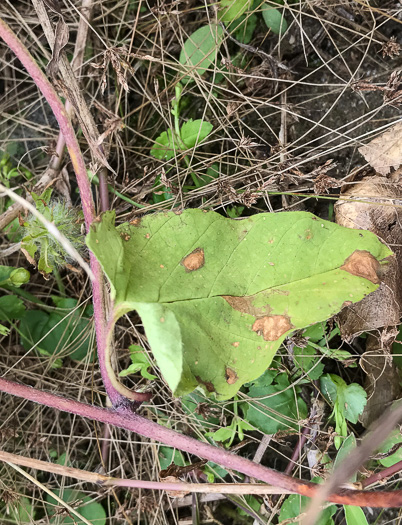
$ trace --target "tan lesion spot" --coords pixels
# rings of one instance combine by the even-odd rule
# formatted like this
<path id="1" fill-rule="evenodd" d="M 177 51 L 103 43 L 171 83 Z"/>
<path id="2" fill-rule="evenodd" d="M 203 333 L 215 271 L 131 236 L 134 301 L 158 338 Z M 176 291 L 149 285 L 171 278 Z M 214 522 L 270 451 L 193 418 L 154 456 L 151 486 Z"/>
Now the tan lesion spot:
<path id="1" fill-rule="evenodd" d="M 357 250 L 349 256 L 341 267 L 342 270 L 346 271 L 352 275 L 364 278 L 375 284 L 379 284 L 381 281 L 379 277 L 380 264 L 374 256 L 369 251 Z"/>
<path id="2" fill-rule="evenodd" d="M 290 322 L 290 320 L 287 316 L 283 315 L 273 315 L 269 316 L 265 316 L 256 320 L 252 326 L 252 330 L 256 332 L 258 335 L 262 335 L 265 341 L 276 341 L 283 335 L 294 327 Z"/>
<path id="3" fill-rule="evenodd" d="M 242 313 L 251 315 L 255 317 L 259 317 L 270 312 L 271 309 L 269 305 L 265 305 L 264 307 L 253 307 L 253 296 L 243 296 L 245 297 L 237 296 L 221 296 L 233 309 L 238 311 Z"/>
<path id="4" fill-rule="evenodd" d="M 238 381 L 238 377 L 235 371 L 232 369 L 228 367 L 226 367 L 225 374 L 226 378 L 226 382 L 230 385 L 234 384 Z"/>
<path id="5" fill-rule="evenodd" d="M 195 271 L 203 267 L 205 263 L 205 259 L 204 250 L 201 248 L 197 248 L 188 255 L 182 259 L 181 263 L 185 268 L 187 272 Z"/>

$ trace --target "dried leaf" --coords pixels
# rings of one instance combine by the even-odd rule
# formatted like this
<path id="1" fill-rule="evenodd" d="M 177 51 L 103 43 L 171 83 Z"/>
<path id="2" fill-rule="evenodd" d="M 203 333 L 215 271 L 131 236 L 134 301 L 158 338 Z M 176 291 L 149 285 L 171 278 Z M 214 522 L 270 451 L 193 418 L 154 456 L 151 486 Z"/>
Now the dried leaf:
<path id="1" fill-rule="evenodd" d="M 400 185 L 390 182 L 386 177 L 367 177 L 342 194 L 347 200 L 339 200 L 335 206 L 336 222 L 343 226 L 356 229 L 368 230 L 376 234 L 393 249 L 396 257 L 390 258 L 381 284 L 378 290 L 358 303 L 345 308 L 338 317 L 342 336 L 346 339 L 351 339 L 362 332 L 399 324 L 402 301 L 402 290 L 398 284 L 402 278 L 402 232 L 400 225 L 402 218 L 401 206 L 402 202 L 402 189 Z"/>
<path id="2" fill-rule="evenodd" d="M 47 73 L 50 77 L 55 78 L 59 70 L 59 66 L 60 54 L 69 41 L 69 30 L 67 25 L 62 16 L 60 16 L 56 26 L 55 33 L 55 40 L 52 53 L 52 57 L 47 67 Z"/>
<path id="3" fill-rule="evenodd" d="M 359 151 L 373 168 L 379 173 L 386 176 L 391 171 L 391 167 L 397 169 L 402 163 L 402 121 L 399 121 L 398 123 L 363 147 L 359 148 Z"/>

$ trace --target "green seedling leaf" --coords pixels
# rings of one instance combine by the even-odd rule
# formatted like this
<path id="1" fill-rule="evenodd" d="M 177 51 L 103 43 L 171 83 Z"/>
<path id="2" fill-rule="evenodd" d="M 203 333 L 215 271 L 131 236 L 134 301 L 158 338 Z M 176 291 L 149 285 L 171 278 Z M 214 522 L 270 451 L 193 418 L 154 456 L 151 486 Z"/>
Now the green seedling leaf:
<path id="1" fill-rule="evenodd" d="M 73 489 L 53 489 L 53 493 L 71 506 L 76 510 L 93 525 L 106 525 L 107 518 L 106 513 L 102 505 L 91 498 L 84 493 Z M 53 498 L 49 494 L 46 497 L 46 506 L 48 514 L 50 518 L 49 524 L 66 525 L 83 525 L 86 523 L 74 515 L 60 516 L 60 513 L 56 511 L 60 504 Z"/>
<path id="2" fill-rule="evenodd" d="M 249 508 L 255 511 L 255 512 L 259 512 L 261 508 L 262 504 L 257 498 L 251 495 L 246 495 L 245 494 L 244 499 Z M 242 516 L 249 516 L 246 511 L 239 507 L 237 509 L 238 514 Z"/>
<path id="3" fill-rule="evenodd" d="M 227 208 L 226 212 L 228 216 L 228 217 L 233 219 L 241 217 L 242 214 L 245 208 L 244 206 L 233 206 L 229 208 Z"/>
<path id="4" fill-rule="evenodd" d="M 286 520 L 291 520 L 292 525 L 300 525 L 301 521 L 293 521 L 293 519 L 298 517 L 300 514 L 304 513 L 308 505 L 311 500 L 304 496 L 293 494 L 288 497 L 282 505 L 279 517 L 279 521 L 282 522 Z M 337 509 L 336 505 L 332 505 L 322 510 L 320 516 L 316 522 L 316 525 L 334 525 L 334 521 L 331 517 L 336 513 Z"/>
<path id="5" fill-rule="evenodd" d="M 173 135 L 170 129 L 168 131 L 163 132 L 159 135 L 155 141 L 155 146 L 151 150 L 151 155 L 155 158 L 162 160 L 169 160 L 175 156 L 175 152 L 178 148 L 177 140 L 174 140 Z"/>
<path id="6" fill-rule="evenodd" d="M 250 15 L 243 15 L 239 18 L 230 24 L 228 28 L 229 30 L 237 40 L 245 44 L 249 44 L 251 41 L 258 21 L 258 17 L 254 13 Z"/>
<path id="7" fill-rule="evenodd" d="M 93 309 L 91 305 L 84 308 L 80 308 L 76 309 L 77 303 L 76 299 L 51 297 L 57 307 L 65 312 L 57 311 L 50 313 L 39 310 L 31 310 L 20 325 L 22 343 L 25 349 L 29 350 L 33 345 L 37 345 L 38 351 L 45 355 L 63 357 L 68 355 L 71 359 L 78 360 L 84 359 L 88 354 L 92 347 L 91 336 L 91 318 L 93 314 Z"/>
<path id="8" fill-rule="evenodd" d="M 356 424 L 359 416 L 362 413 L 367 401 L 367 395 L 365 391 L 360 385 L 353 383 L 348 385 L 342 378 L 334 374 L 327 374 L 321 377 L 321 389 L 323 394 L 334 406 L 333 415 L 336 425 L 335 429 L 338 436 L 335 440 L 335 446 L 339 448 L 343 440 L 347 435 L 347 425 L 346 420 Z"/>
<path id="9" fill-rule="evenodd" d="M 281 10 L 274 8 L 269 5 L 264 5 L 261 10 L 264 21 L 267 27 L 274 33 L 278 35 L 282 35 L 287 29 L 288 25 L 283 15 L 283 10 Z"/>
<path id="10" fill-rule="evenodd" d="M 320 378 L 322 374 L 324 369 L 324 365 L 321 361 L 319 356 L 317 356 L 315 348 L 308 346 L 304 348 L 295 347 L 293 353 L 294 363 L 297 369 L 296 378 L 307 373 L 309 380 L 316 380 Z"/>
<path id="11" fill-rule="evenodd" d="M 199 178 L 200 182 L 200 186 L 204 186 L 208 184 L 219 176 L 219 165 L 217 164 L 213 164 L 212 166 L 207 169 L 206 174 L 201 175 Z"/>
<path id="12" fill-rule="evenodd" d="M 5 326 L 1 324 L 0 325 L 0 335 L 5 336 L 9 334 L 10 330 L 10 329 Z"/>
<path id="13" fill-rule="evenodd" d="M 216 63 L 218 50 L 223 39 L 224 33 L 222 27 L 216 24 L 210 24 L 199 28 L 186 40 L 180 54 L 179 62 L 184 66 L 186 71 L 190 74 L 196 71 L 199 75 L 203 75 L 210 66 Z"/>
<path id="14" fill-rule="evenodd" d="M 345 517 L 347 525 L 369 525 L 365 515 L 363 511 L 360 507 L 344 505 Z"/>
<path id="15" fill-rule="evenodd" d="M 114 212 L 105 213 L 100 222 L 94 223 L 87 237 L 88 246 L 98 259 L 110 282 L 114 305 L 113 319 L 117 319 L 131 310 L 138 310 L 155 358 L 162 374 L 175 395 L 185 395 L 200 386 L 220 399 L 232 398 L 243 384 L 255 379 L 268 368 L 283 339 L 294 331 L 325 320 L 337 313 L 346 302 L 357 302 L 378 287 L 378 262 L 392 253 L 370 232 L 343 228 L 304 212 L 260 214 L 238 221 L 227 219 L 216 213 L 199 210 L 187 210 L 180 214 L 172 212 L 145 216 L 134 224 L 123 224 L 116 229 Z M 362 262 L 368 273 L 355 275 Z"/>
<path id="16" fill-rule="evenodd" d="M 248 421 L 262 432 L 266 434 L 273 434 L 281 430 L 291 430 L 298 429 L 299 426 L 297 422 L 307 417 L 307 407 L 304 401 L 300 397 L 296 398 L 293 388 L 289 388 L 289 382 L 280 384 L 265 387 L 258 387 L 254 386 L 249 389 L 248 396 L 252 398 L 259 398 L 257 402 L 241 405 L 244 416 Z"/>
<path id="17" fill-rule="evenodd" d="M 214 432 L 208 432 L 204 435 L 207 437 L 211 437 L 214 441 L 219 442 L 228 442 L 226 446 L 229 447 L 231 446 L 237 434 L 239 435 L 239 439 L 241 442 L 244 438 L 244 431 L 251 430 L 255 430 L 255 427 L 251 425 L 246 421 L 243 420 L 236 416 L 235 416 L 229 426 L 221 428 Z"/>
<path id="18" fill-rule="evenodd" d="M 149 359 L 147 355 L 142 349 L 142 348 L 136 345 L 132 345 L 129 347 L 132 364 L 126 369 L 121 371 L 119 374 L 120 377 L 124 377 L 135 373 L 139 371 L 143 377 L 152 381 L 157 377 L 148 372 L 148 368 L 153 366 Z"/>
<path id="19" fill-rule="evenodd" d="M 245 12 L 250 6 L 252 0 L 220 0 L 219 7 L 219 11 L 218 16 L 221 21 L 225 23 L 235 20 L 245 13 Z"/>
<path id="20" fill-rule="evenodd" d="M 261 376 L 247 384 L 246 386 L 248 386 L 265 387 L 271 385 L 277 376 L 278 376 L 279 372 L 277 369 L 267 369 Z"/>
<path id="21" fill-rule="evenodd" d="M 160 470 L 165 470 L 173 463 L 178 466 L 185 466 L 186 464 L 182 452 L 176 449 L 166 446 L 159 446 L 158 457 L 160 465 Z"/>
<path id="22" fill-rule="evenodd" d="M 181 138 L 187 148 L 192 148 L 203 141 L 211 133 L 213 126 L 211 123 L 200 120 L 195 120 L 194 122 L 191 118 L 188 122 L 184 123 L 181 127 Z"/>
<path id="23" fill-rule="evenodd" d="M 207 475 L 208 483 L 214 483 L 216 479 L 217 478 L 221 480 L 223 480 L 228 473 L 229 472 L 218 465 L 212 462 L 208 462 L 203 468 L 202 466 L 202 471 Z"/>
<path id="24" fill-rule="evenodd" d="M 21 319 L 25 316 L 26 310 L 23 301 L 18 297 L 14 295 L 5 295 L 0 298 L 0 321 L 10 321 L 16 319 Z"/>
<path id="25" fill-rule="evenodd" d="M 17 502 L 14 505 L 10 505 L 10 511 L 8 515 L 4 514 L 0 516 L 4 524 L 11 524 L 26 525 L 34 523 L 34 514 L 35 512 L 31 502 L 27 497 L 24 496 L 19 498 Z"/>

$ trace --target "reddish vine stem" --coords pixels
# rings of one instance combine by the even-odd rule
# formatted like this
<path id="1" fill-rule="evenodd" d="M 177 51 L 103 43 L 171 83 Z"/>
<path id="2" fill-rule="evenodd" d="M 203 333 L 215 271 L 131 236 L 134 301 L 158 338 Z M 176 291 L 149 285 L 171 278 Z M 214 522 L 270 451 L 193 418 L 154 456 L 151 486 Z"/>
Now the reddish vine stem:
<path id="1" fill-rule="evenodd" d="M 381 480 L 389 478 L 402 470 L 402 461 L 400 461 L 395 464 L 386 468 L 379 472 L 374 474 L 363 480 L 361 484 L 363 488 L 365 488 Z"/>
<path id="2" fill-rule="evenodd" d="M 132 411 L 130 402 L 115 409 L 107 409 L 86 404 L 0 378 L 0 390 L 19 397 L 53 408 L 128 430 L 198 456 L 221 465 L 226 468 L 237 471 L 277 487 L 310 497 L 314 497 L 319 487 L 313 483 L 296 479 L 263 466 L 225 450 L 184 435 L 146 419 Z M 359 506 L 366 506 L 386 508 L 402 506 L 402 491 L 378 492 L 345 489 L 329 496 L 328 500 L 334 503 Z"/>
<path id="3" fill-rule="evenodd" d="M 87 232 L 96 215 L 90 184 L 87 174 L 85 164 L 71 122 L 61 101 L 52 86 L 27 49 L 6 23 L 0 17 L 0 36 L 19 59 L 49 104 L 57 120 L 72 162 L 80 193 Z M 104 385 L 113 406 L 123 402 L 125 398 L 114 386 L 108 374 L 106 363 L 106 345 L 105 320 L 103 274 L 100 264 L 91 252 L 90 257 L 90 264 L 94 277 L 92 284 L 95 327 L 100 368 Z M 148 395 L 132 393 L 138 401 L 146 400 Z"/>

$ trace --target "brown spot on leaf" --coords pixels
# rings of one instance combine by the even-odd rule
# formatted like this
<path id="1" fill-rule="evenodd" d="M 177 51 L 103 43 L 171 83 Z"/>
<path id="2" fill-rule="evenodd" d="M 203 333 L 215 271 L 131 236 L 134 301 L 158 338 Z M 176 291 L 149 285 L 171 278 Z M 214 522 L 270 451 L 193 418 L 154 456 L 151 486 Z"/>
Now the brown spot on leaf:
<path id="1" fill-rule="evenodd" d="M 196 271 L 204 266 L 205 262 L 204 250 L 201 248 L 197 248 L 183 259 L 182 259 L 181 263 L 185 268 L 187 272 Z"/>
<path id="2" fill-rule="evenodd" d="M 237 348 L 239 346 L 239 342 L 233 342 L 232 345 L 233 346 Z"/>
<path id="3" fill-rule="evenodd" d="M 208 392 L 215 392 L 215 388 L 212 382 L 202 380 L 200 376 L 196 376 L 196 380 L 201 384 L 205 386 Z"/>
<path id="4" fill-rule="evenodd" d="M 131 237 L 128 233 L 123 232 L 120 234 L 123 239 L 123 240 L 128 241 L 129 241 Z"/>
<path id="5" fill-rule="evenodd" d="M 148 232 L 146 235 L 145 233 L 145 238 L 149 239 L 150 238 L 150 234 Z"/>
<path id="6" fill-rule="evenodd" d="M 265 341 L 276 341 L 284 334 L 288 331 L 293 328 L 289 318 L 283 315 L 273 315 L 271 316 L 267 316 L 257 319 L 252 326 L 252 330 L 255 331 L 258 335 L 262 335 Z"/>
<path id="7" fill-rule="evenodd" d="M 341 267 L 342 270 L 346 271 L 352 275 L 365 278 L 375 284 L 379 284 L 380 280 L 379 276 L 380 264 L 370 252 L 361 250 L 357 250 L 350 255 Z"/>
<path id="8" fill-rule="evenodd" d="M 140 217 L 136 217 L 138 218 L 135 218 L 129 222 L 130 225 L 138 227 L 139 226 L 141 222 L 141 218 Z"/>
<path id="9" fill-rule="evenodd" d="M 238 379 L 238 377 L 235 371 L 228 367 L 227 366 L 225 371 L 226 377 L 226 382 L 231 385 L 236 383 Z"/>
<path id="10" fill-rule="evenodd" d="M 222 296 L 223 300 L 224 298 L 232 308 L 242 313 L 253 315 L 255 317 L 260 317 L 267 313 L 269 313 L 271 309 L 270 310 L 269 304 L 262 308 L 253 306 L 252 302 L 253 296 L 238 297 L 234 296 Z"/>

